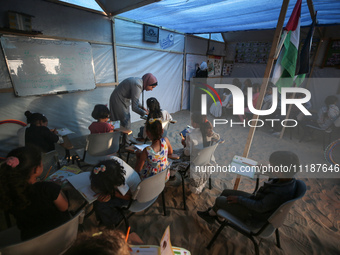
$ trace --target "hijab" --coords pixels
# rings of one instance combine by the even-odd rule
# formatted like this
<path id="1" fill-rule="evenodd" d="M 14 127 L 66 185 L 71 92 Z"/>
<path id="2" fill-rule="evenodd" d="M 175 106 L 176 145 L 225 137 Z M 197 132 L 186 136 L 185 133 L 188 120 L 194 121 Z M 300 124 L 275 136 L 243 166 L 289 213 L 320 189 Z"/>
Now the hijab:
<path id="1" fill-rule="evenodd" d="M 145 73 L 147 74 L 144 74 L 142 78 L 143 82 L 143 89 L 144 89 L 148 86 L 154 85 L 152 86 L 157 86 L 157 79 L 154 75 L 150 73 Z"/>

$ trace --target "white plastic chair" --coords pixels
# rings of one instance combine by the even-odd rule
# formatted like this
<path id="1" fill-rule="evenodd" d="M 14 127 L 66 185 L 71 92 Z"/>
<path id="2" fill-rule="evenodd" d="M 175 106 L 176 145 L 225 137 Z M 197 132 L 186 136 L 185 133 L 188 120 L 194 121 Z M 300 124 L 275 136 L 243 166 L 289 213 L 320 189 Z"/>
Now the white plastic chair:
<path id="1" fill-rule="evenodd" d="M 76 150 L 76 152 L 81 161 L 85 162 L 87 164 L 91 165 L 95 165 L 99 162 L 106 159 L 113 154 L 119 151 L 120 147 L 120 141 L 121 133 L 117 131 L 115 132 L 108 133 L 92 134 L 88 135 L 86 139 L 86 144 L 84 149 L 80 149 Z"/>
<path id="2" fill-rule="evenodd" d="M 138 185 L 136 190 L 133 194 L 128 206 L 124 208 L 117 208 L 123 215 L 126 226 L 127 228 L 129 225 L 127 218 L 124 213 L 124 211 L 129 211 L 133 213 L 142 211 L 146 209 L 152 205 L 157 199 L 160 194 L 162 194 L 163 210 L 165 217 L 166 215 L 166 211 L 164 193 L 165 184 L 169 169 L 168 168 L 157 174 L 147 178 L 141 181 Z"/>
<path id="3" fill-rule="evenodd" d="M 81 211 L 71 219 L 62 225 L 47 232 L 41 235 L 23 242 L 20 241 L 20 231 L 15 227 L 8 229 L 4 231 L 0 232 L 0 255 L 46 255 L 63 254 L 66 250 L 70 248 L 74 241 L 76 240 L 78 232 L 78 225 L 82 223 L 82 219 L 84 215 L 84 211 Z"/>
<path id="4" fill-rule="evenodd" d="M 280 248 L 280 241 L 278 228 L 282 225 L 291 208 L 295 202 L 303 197 L 306 191 L 306 184 L 300 180 L 296 180 L 296 189 L 294 198 L 282 204 L 267 220 L 262 227 L 255 228 L 251 226 L 245 222 L 243 222 L 231 214 L 226 211 L 221 209 L 217 211 L 217 215 L 224 218 L 225 220 L 221 225 L 214 236 L 211 240 L 206 249 L 210 249 L 217 237 L 225 226 L 229 226 L 249 238 L 253 242 L 256 254 L 259 255 L 259 249 L 258 244 L 254 238 L 257 236 L 261 238 L 267 238 L 271 236 L 275 231 L 276 235 L 277 246 Z"/>
<path id="5" fill-rule="evenodd" d="M 183 198 L 184 210 L 186 210 L 186 201 L 184 179 L 189 168 L 195 168 L 195 166 L 204 166 L 209 165 L 211 161 L 215 151 L 218 145 L 224 142 L 224 140 L 219 140 L 219 141 L 212 145 L 204 148 L 201 150 L 197 152 L 197 156 L 193 159 L 189 166 L 183 171 L 178 171 L 181 175 L 182 181 L 182 188 Z M 211 179 L 209 175 L 209 189 L 211 189 Z"/>

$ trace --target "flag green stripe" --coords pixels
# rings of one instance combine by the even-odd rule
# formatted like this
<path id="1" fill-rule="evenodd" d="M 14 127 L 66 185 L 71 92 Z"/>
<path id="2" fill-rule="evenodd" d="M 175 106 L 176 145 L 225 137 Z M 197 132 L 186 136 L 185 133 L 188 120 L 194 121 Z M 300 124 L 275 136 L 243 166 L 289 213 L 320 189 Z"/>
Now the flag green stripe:
<path id="1" fill-rule="evenodd" d="M 293 43 L 291 43 L 291 35 L 292 31 L 289 31 L 286 38 L 284 43 L 285 51 L 281 64 L 284 69 L 287 70 L 287 75 L 291 76 L 289 77 L 295 77 L 297 58 L 298 54 L 298 50 L 297 49 Z"/>

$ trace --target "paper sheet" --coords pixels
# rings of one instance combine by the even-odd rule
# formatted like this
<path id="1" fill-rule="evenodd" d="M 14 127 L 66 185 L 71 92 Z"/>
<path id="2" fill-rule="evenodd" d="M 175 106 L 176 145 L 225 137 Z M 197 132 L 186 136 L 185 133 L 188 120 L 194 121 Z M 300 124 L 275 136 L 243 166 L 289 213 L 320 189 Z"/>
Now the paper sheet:
<path id="1" fill-rule="evenodd" d="M 73 133 L 75 133 L 67 128 L 59 128 L 61 129 L 57 129 L 58 135 L 63 136 L 65 136 Z"/>

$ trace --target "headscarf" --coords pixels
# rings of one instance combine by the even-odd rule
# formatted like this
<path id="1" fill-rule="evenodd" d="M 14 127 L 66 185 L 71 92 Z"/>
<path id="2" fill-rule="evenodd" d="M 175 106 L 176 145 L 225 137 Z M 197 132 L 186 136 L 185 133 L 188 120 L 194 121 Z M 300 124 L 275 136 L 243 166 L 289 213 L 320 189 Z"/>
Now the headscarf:
<path id="1" fill-rule="evenodd" d="M 200 65 L 200 70 L 205 71 L 203 70 L 207 70 L 208 67 L 206 62 L 203 61 Z"/>
<path id="2" fill-rule="evenodd" d="M 150 73 L 145 73 L 147 74 L 144 74 L 142 78 L 143 82 L 143 87 L 144 89 L 148 86 L 154 85 L 152 86 L 157 86 L 157 79 L 154 75 Z"/>

